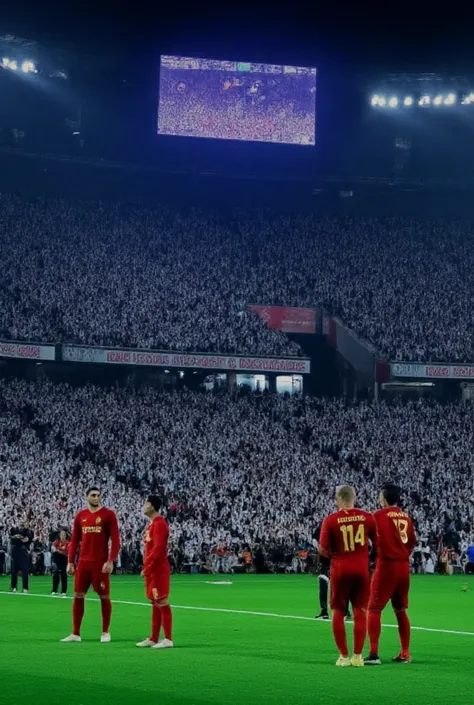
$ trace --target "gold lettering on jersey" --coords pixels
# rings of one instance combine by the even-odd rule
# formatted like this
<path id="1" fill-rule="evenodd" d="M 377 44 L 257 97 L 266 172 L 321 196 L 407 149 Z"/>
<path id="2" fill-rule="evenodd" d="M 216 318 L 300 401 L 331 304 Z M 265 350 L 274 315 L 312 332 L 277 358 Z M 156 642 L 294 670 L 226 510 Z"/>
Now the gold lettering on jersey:
<path id="1" fill-rule="evenodd" d="M 96 524 L 100 524 L 101 522 L 101 517 L 98 517 L 96 520 Z"/>
<path id="2" fill-rule="evenodd" d="M 83 527 L 82 528 L 82 533 L 102 533 L 102 526 L 85 526 Z"/>
<path id="3" fill-rule="evenodd" d="M 366 519 L 364 515 L 355 515 L 351 516 L 344 516 L 338 517 L 337 522 L 339 524 L 349 523 L 356 522 L 365 522 Z"/>
<path id="4" fill-rule="evenodd" d="M 393 511 L 387 513 L 387 516 L 391 518 L 408 518 L 408 516 L 405 512 L 401 511 L 397 512 Z"/>

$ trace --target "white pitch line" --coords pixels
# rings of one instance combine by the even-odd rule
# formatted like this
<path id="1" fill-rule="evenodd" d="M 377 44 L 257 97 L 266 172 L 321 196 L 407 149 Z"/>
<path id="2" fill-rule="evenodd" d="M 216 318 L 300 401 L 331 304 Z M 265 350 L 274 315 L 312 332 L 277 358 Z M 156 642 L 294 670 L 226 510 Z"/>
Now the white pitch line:
<path id="1" fill-rule="evenodd" d="M 218 608 L 194 606 L 172 605 L 173 609 L 179 609 L 184 610 L 243 615 L 294 620 L 314 622 L 318 621 L 311 617 L 305 616 L 288 615 L 276 613 Z M 455 635 L 470 636 L 474 636 L 474 632 L 470 631 L 466 631 L 421 627 L 412 625 L 410 629 L 417 631 Z M 9 591 L 0 591 L 0 595 L 21 596 L 25 598 L 34 597 L 58 600 L 64 599 L 58 596 L 30 593 L 26 594 L 22 593 L 12 593 Z M 140 602 L 120 600 L 112 600 L 113 604 L 119 604 L 133 606 L 150 607 L 150 602 Z M 399 628 L 394 624 L 383 624 L 383 628 Z M 99 598 L 87 598 L 87 601 L 101 602 Z M 72 598 L 68 596 L 66 599 L 71 600 Z M 326 623 L 330 623 L 329 619 Z"/>

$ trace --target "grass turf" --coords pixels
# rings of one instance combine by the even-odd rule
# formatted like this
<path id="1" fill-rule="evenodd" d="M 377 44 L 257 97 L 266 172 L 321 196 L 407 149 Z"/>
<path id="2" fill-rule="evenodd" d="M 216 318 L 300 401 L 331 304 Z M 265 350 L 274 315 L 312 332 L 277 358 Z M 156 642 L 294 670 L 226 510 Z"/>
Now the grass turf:
<path id="1" fill-rule="evenodd" d="M 139 650 L 133 644 L 149 635 L 150 609 L 147 605 L 139 577 L 113 577 L 112 644 L 100 644 L 100 615 L 98 602 L 87 602 L 82 644 L 60 644 L 59 639 L 70 633 L 71 600 L 49 597 L 49 578 L 33 578 L 29 596 L 0 593 L 0 705 L 31 703 L 38 705 L 91 705 L 104 702 L 108 705 L 130 705 L 152 700 L 169 705 L 298 703 L 339 703 L 359 705 L 442 704 L 453 698 L 457 705 L 473 704 L 471 663 L 474 659 L 474 580 L 463 593 L 464 577 L 413 577 L 410 616 L 413 626 L 425 629 L 412 631 L 412 665 L 390 664 L 389 659 L 398 652 L 398 631 L 392 627 L 382 629 L 381 657 L 387 661 L 382 667 L 338 669 L 333 665 L 337 656 L 332 639 L 330 624 L 312 620 L 318 610 L 317 581 L 313 576 L 231 576 L 232 585 L 211 584 L 207 581 L 225 579 L 218 576 L 174 576 L 172 586 L 175 649 L 161 651 Z M 384 624 L 395 624 L 389 608 L 383 616 Z M 8 591 L 8 578 L 0 578 L 0 591 Z M 268 615 L 244 614 L 236 611 L 264 613 Z"/>

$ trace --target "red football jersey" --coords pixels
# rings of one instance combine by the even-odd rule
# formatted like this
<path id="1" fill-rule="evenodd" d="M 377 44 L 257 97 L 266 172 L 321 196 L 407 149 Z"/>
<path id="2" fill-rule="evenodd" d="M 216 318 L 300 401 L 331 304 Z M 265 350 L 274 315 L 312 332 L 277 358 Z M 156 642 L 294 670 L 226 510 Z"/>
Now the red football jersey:
<path id="1" fill-rule="evenodd" d="M 168 551 L 168 547 L 169 529 L 168 524 L 162 516 L 156 516 L 148 526 L 145 535 L 145 546 L 143 572 L 145 577 L 167 570 L 169 570 Z"/>
<path id="2" fill-rule="evenodd" d="M 355 509 L 340 510 L 330 515 L 324 519 L 321 529 L 319 550 L 322 556 L 328 557 L 335 563 L 341 561 L 349 561 L 368 568 L 369 560 L 369 540 L 374 544 L 376 540 L 376 531 L 375 520 L 370 513 L 360 509 Z"/>
<path id="3" fill-rule="evenodd" d="M 383 560 L 393 560 L 408 561 L 411 553 L 416 546 L 417 540 L 412 521 L 410 517 L 398 507 L 394 506 L 392 507 L 382 508 L 374 513 L 374 517 L 377 529 L 377 558 Z"/>
<path id="4" fill-rule="evenodd" d="M 88 509 L 81 510 L 75 517 L 68 555 L 68 562 L 73 563 L 75 559 L 79 545 L 79 561 L 96 562 L 116 561 L 120 550 L 120 541 L 117 518 L 114 512 L 102 506 L 98 511 L 92 512 Z"/>
<path id="5" fill-rule="evenodd" d="M 53 546 L 57 552 L 68 555 L 70 542 L 66 540 L 67 541 L 62 541 L 58 540 L 54 541 Z"/>

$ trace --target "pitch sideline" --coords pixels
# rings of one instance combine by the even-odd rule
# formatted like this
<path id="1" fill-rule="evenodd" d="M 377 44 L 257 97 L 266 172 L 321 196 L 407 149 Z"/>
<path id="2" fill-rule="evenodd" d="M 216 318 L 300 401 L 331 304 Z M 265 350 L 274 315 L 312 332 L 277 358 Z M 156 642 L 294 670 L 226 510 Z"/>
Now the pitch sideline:
<path id="1" fill-rule="evenodd" d="M 172 609 L 218 613 L 245 615 L 271 618 L 288 619 L 302 621 L 317 622 L 314 618 L 305 616 L 287 615 L 276 613 L 219 608 L 192 606 L 172 605 Z M 412 625 L 411 628 L 414 631 L 466 636 L 474 636 L 474 632 L 466 631 L 421 627 Z M 21 593 L 13 593 L 9 591 L 0 591 L 0 595 L 7 595 L 17 597 L 21 596 L 26 599 L 31 597 L 51 599 L 55 600 L 64 599 L 53 595 L 32 593 L 25 594 Z M 112 600 L 112 604 L 118 604 L 143 607 L 150 607 L 150 603 L 146 602 L 142 602 L 119 600 Z M 396 624 L 383 624 L 383 628 L 397 628 Z M 100 598 L 85 598 L 91 602 L 100 602 Z M 69 596 L 65 599 L 72 600 Z"/>

